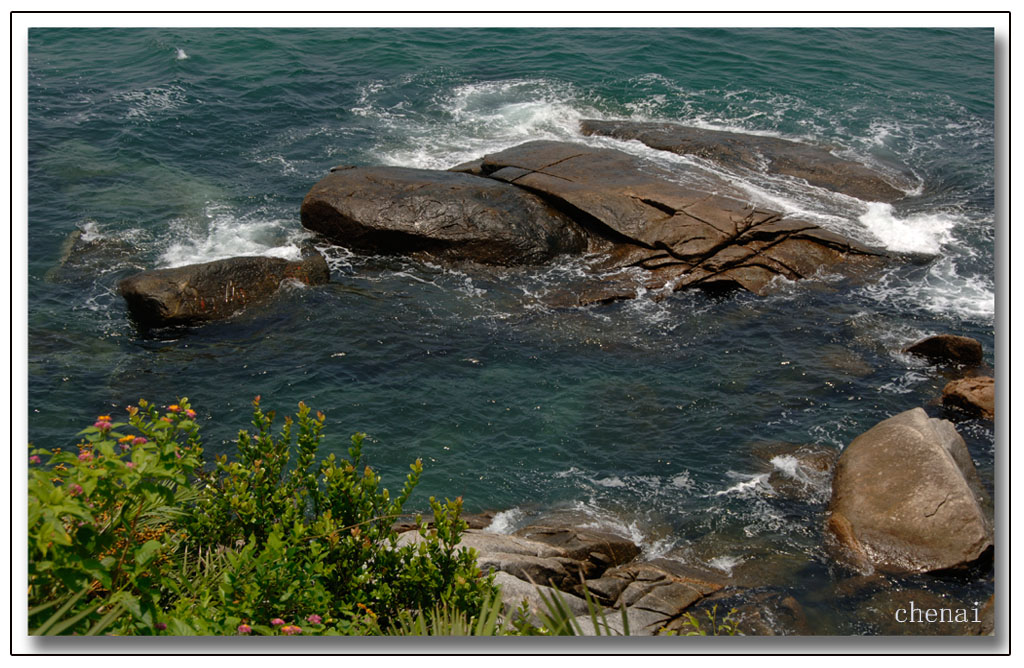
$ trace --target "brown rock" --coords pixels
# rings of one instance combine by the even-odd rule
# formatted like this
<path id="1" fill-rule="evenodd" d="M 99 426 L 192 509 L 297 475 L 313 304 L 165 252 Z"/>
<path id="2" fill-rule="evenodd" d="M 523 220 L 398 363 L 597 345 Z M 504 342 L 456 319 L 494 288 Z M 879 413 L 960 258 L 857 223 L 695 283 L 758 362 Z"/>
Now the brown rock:
<path id="1" fill-rule="evenodd" d="M 304 227 L 320 233 L 341 245 L 360 251 L 385 254 L 425 253 L 441 259 L 466 260 L 495 265 L 538 264 L 562 253 L 578 253 L 586 248 L 586 235 L 569 219 L 529 192 L 497 181 L 454 172 L 391 167 L 337 168 L 310 189 L 301 206 L 301 220 Z"/>
<path id="2" fill-rule="evenodd" d="M 312 286 L 329 282 L 329 269 L 323 256 L 315 252 L 301 261 L 293 262 L 278 258 L 262 257 L 240 257 L 168 269 L 146 271 L 122 280 L 119 284 L 119 291 L 126 301 L 130 315 L 141 327 L 159 327 L 197 323 L 228 317 L 253 304 L 264 300 L 276 292 L 282 282 L 290 278 Z"/>
<path id="3" fill-rule="evenodd" d="M 977 366 L 983 362 L 983 350 L 981 344 L 973 338 L 954 335 L 944 334 L 929 337 L 921 340 L 905 348 L 904 352 L 922 356 L 936 362 L 950 362 L 970 366 Z"/>
<path id="4" fill-rule="evenodd" d="M 990 377 L 969 377 L 949 382 L 943 389 L 942 398 L 943 405 L 961 410 L 972 416 L 990 419 L 994 419 L 995 400 L 994 393 L 994 379 Z"/>
<path id="5" fill-rule="evenodd" d="M 580 561 L 591 561 L 603 569 L 630 561 L 640 554 L 640 548 L 629 539 L 603 531 L 554 526 L 539 526 L 535 525 L 517 531 L 515 535 L 561 548 L 567 557 Z"/>
<path id="6" fill-rule="evenodd" d="M 929 418 L 923 409 L 917 408 L 882 421 L 849 444 L 840 456 L 833 478 L 828 527 L 834 539 L 844 548 L 844 556 L 853 565 L 866 573 L 872 568 L 893 572 L 924 572 L 964 566 L 980 558 L 993 545 L 993 527 L 986 511 L 987 501 L 965 443 L 949 421 Z"/>
<path id="7" fill-rule="evenodd" d="M 644 290 L 675 290 L 694 286 L 714 291 L 741 288 L 763 295 L 777 276 L 793 280 L 809 276 L 823 268 L 863 266 L 877 261 L 877 253 L 809 223 L 790 219 L 780 213 L 754 206 L 730 184 L 686 166 L 670 173 L 656 169 L 623 152 L 562 142 L 534 141 L 452 168 L 459 171 L 504 181 L 537 194 L 565 213 L 604 243 L 590 243 L 591 248 L 605 248 L 610 260 L 602 265 L 605 270 L 633 267 L 647 271 Z M 633 296 L 639 291 L 622 287 L 622 275 L 612 273 L 613 289 L 582 291 L 580 304 Z"/>

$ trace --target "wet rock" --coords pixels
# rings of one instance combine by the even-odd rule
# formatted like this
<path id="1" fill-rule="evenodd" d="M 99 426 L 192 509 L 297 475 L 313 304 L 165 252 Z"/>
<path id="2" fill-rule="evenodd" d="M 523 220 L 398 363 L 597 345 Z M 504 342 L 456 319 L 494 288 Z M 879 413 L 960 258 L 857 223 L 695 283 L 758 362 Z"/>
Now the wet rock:
<path id="1" fill-rule="evenodd" d="M 119 282 L 119 291 L 126 301 L 129 313 L 136 323 L 145 328 L 195 324 L 228 317 L 251 305 L 267 299 L 276 292 L 283 281 L 292 280 L 311 285 L 326 284 L 329 280 L 329 270 L 325 260 L 319 253 L 313 252 L 299 262 L 267 257 L 240 257 L 168 269 L 144 271 Z"/>
<path id="2" fill-rule="evenodd" d="M 935 362 L 942 362 L 973 366 L 981 365 L 983 358 L 983 350 L 981 344 L 973 338 L 955 335 L 943 334 L 923 339 L 905 348 L 904 352 L 925 357 Z"/>
<path id="3" fill-rule="evenodd" d="M 486 511 L 481 513 L 468 513 L 460 515 L 460 519 L 466 522 L 468 529 L 484 529 L 488 527 L 493 520 L 495 513 L 490 511 Z M 420 526 L 414 515 L 404 515 L 393 524 L 393 529 L 396 533 L 400 533 L 417 530 Z M 428 527 L 432 527 L 434 523 L 429 519 L 427 522 Z M 422 518 L 426 520 L 429 518 Z"/>
<path id="4" fill-rule="evenodd" d="M 826 345 L 821 348 L 822 362 L 829 367 L 847 376 L 858 378 L 863 378 L 873 373 L 875 369 L 857 353 L 841 346 L 835 345 Z"/>
<path id="5" fill-rule="evenodd" d="M 694 155 L 731 168 L 741 167 L 753 171 L 787 175 L 803 179 L 813 185 L 869 201 L 892 202 L 904 197 L 912 185 L 906 177 L 899 177 L 901 183 L 894 185 L 876 171 L 860 163 L 836 156 L 829 149 L 779 138 L 689 127 L 671 123 L 585 120 L 581 124 L 582 134 L 608 136 L 623 140 L 638 140 L 650 147 L 683 155 Z"/>
<path id="6" fill-rule="evenodd" d="M 562 142 L 534 141 L 452 168 L 457 171 L 506 182 L 539 195 L 586 229 L 592 237 L 590 247 L 606 254 L 609 259 L 601 268 L 609 273 L 614 287 L 610 290 L 595 290 L 593 300 L 581 292 L 580 303 L 635 296 L 640 288 L 649 291 L 669 291 L 690 287 L 717 292 L 740 288 L 765 295 L 771 284 L 778 276 L 795 281 L 827 268 L 855 269 L 874 265 L 879 258 L 875 252 L 807 222 L 787 218 L 781 213 L 756 207 L 731 185 L 694 169 L 670 173 L 659 170 L 624 152 Z M 622 288 L 620 275 L 614 269 L 638 268 L 644 270 L 644 282 L 631 290 Z"/>
<path id="7" fill-rule="evenodd" d="M 873 568 L 891 572 L 925 572 L 966 566 L 989 552 L 993 543 L 993 527 L 986 511 L 987 501 L 965 443 L 949 421 L 929 418 L 923 409 L 916 408 L 880 422 L 848 445 L 840 457 L 834 473 L 829 511 L 828 528 L 841 549 L 843 559 L 862 572 L 869 572 Z"/>
<path id="8" fill-rule="evenodd" d="M 302 225 L 323 235 L 336 243 L 358 251 L 386 254 L 424 253 L 445 260 L 465 260 L 497 265 L 539 264 L 563 253 L 578 253 L 586 248 L 586 235 L 569 219 L 528 192 L 501 182 L 453 172 L 390 167 L 354 167 L 336 169 L 311 188 L 301 206 Z"/>
<path id="9" fill-rule="evenodd" d="M 86 229 L 78 228 L 68 236 L 61 248 L 61 256 L 56 265 L 47 272 L 45 279 L 52 282 L 69 283 L 94 280 L 97 275 L 130 267 L 143 268 L 136 264 L 138 256 L 138 249 L 128 241 L 124 239 L 101 236 L 91 231 L 87 225 Z"/>
<path id="10" fill-rule="evenodd" d="M 961 411 L 972 417 L 978 417 L 988 419 L 994 419 L 994 379 L 990 377 L 982 377 L 969 377 L 949 382 L 944 388 L 942 394 L 942 402 L 944 406 Z"/>

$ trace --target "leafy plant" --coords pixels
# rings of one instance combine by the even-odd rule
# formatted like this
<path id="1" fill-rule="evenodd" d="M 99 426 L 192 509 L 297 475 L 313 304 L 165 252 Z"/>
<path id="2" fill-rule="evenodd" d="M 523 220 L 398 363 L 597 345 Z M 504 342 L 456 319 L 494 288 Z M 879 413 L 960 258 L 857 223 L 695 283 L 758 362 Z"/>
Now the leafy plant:
<path id="1" fill-rule="evenodd" d="M 393 499 L 363 456 L 364 435 L 352 436 L 348 459 L 318 458 L 325 417 L 300 403 L 296 419 L 286 418 L 279 434 L 273 434 L 274 413 L 261 411 L 258 397 L 254 402 L 253 433 L 241 432 L 238 441 L 239 461 L 218 457 L 212 470 L 202 471 L 202 450 L 194 412 L 184 398 L 161 415 L 144 400 L 130 410 L 127 425 L 102 416 L 86 430 L 78 454 L 30 448 L 29 516 L 30 626 L 32 633 L 171 633 L 179 635 L 270 634 L 380 634 L 412 619 L 412 612 L 436 607 L 455 619 L 476 619 L 483 606 L 497 599 L 492 580 L 477 571 L 474 552 L 457 547 L 466 524 L 460 518 L 462 500 L 431 501 L 432 526 L 419 518 L 419 540 L 400 542 L 393 526 L 417 484 L 423 465 L 417 459 L 399 494 Z"/>
<path id="2" fill-rule="evenodd" d="M 709 610 L 705 608 L 704 612 L 709 626 L 704 628 L 699 618 L 693 614 L 688 612 L 684 616 L 685 620 L 684 627 L 690 626 L 685 635 L 690 636 L 702 636 L 711 635 L 715 636 L 726 635 L 731 636 L 740 635 L 737 621 L 731 616 L 738 612 L 734 607 L 721 620 L 717 620 L 717 603 Z"/>
<path id="3" fill-rule="evenodd" d="M 119 632 L 148 633 L 156 629 L 166 555 L 179 540 L 174 523 L 185 511 L 176 511 L 192 493 L 187 481 L 202 459 L 194 413 L 185 398 L 162 415 L 145 401 L 128 409 L 129 422 L 113 422 L 110 416 L 100 416 L 93 425 L 82 431 L 77 453 L 30 447 L 28 516 L 29 538 L 29 626 L 32 634 L 98 633 L 115 624 Z M 126 627 L 121 616 L 124 611 L 130 612 L 131 623 Z"/>

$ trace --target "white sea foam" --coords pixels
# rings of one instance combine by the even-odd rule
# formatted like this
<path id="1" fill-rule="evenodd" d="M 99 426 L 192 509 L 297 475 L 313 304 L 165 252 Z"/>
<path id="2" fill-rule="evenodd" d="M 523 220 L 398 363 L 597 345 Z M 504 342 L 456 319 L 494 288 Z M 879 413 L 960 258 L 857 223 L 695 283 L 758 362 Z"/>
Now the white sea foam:
<path id="1" fill-rule="evenodd" d="M 776 470 L 793 479 L 800 479 L 807 480 L 806 476 L 801 474 L 800 464 L 799 460 L 795 457 L 791 455 L 779 455 L 771 459 L 770 462 Z"/>
<path id="2" fill-rule="evenodd" d="M 960 272 L 958 258 L 944 254 L 932 262 L 924 276 L 912 282 L 908 282 L 900 277 L 898 265 L 860 289 L 861 294 L 875 301 L 890 304 L 905 311 L 918 310 L 933 314 L 986 322 L 994 321 L 995 310 L 995 275 L 968 274 Z"/>
<path id="3" fill-rule="evenodd" d="M 395 130 L 392 136 L 381 141 L 375 153 L 379 159 L 387 164 L 429 169 L 442 169 L 531 140 L 541 139 L 562 140 L 579 137 L 579 120 L 598 113 L 581 101 L 581 94 L 569 84 L 542 79 L 512 79 L 459 85 L 437 97 L 438 115 L 409 114 L 395 107 L 391 100 L 384 102 L 387 89 L 378 82 L 364 86 L 352 112 L 375 120 Z"/>
<path id="4" fill-rule="evenodd" d="M 81 233 L 80 239 L 84 242 L 90 242 L 102 239 L 104 237 L 99 230 L 97 223 L 91 220 L 88 220 L 79 226 Z"/>
<path id="5" fill-rule="evenodd" d="M 483 531 L 498 534 L 510 534 L 519 527 L 519 523 L 525 515 L 524 511 L 517 507 L 514 507 L 507 510 L 496 513 L 491 522 Z"/>
<path id="6" fill-rule="evenodd" d="M 953 230 L 958 221 L 951 216 L 940 214 L 914 214 L 904 218 L 897 217 L 890 203 L 867 203 L 867 209 L 858 219 L 879 241 L 888 250 L 900 252 L 914 252 L 934 255 L 939 253 L 944 245 L 954 241 Z"/>
<path id="7" fill-rule="evenodd" d="M 718 570 L 723 571 L 727 575 L 731 575 L 733 569 L 745 561 L 743 558 L 729 555 L 723 555 L 713 558 L 708 561 L 708 565 Z"/>
<path id="8" fill-rule="evenodd" d="M 176 48 L 176 60 L 184 60 L 189 58 L 188 54 L 181 48 Z"/>
<path id="9" fill-rule="evenodd" d="M 226 207 L 211 205 L 206 208 L 206 222 L 180 220 L 172 223 L 170 228 L 173 235 L 158 261 L 162 267 L 175 267 L 241 256 L 257 256 L 276 257 L 293 261 L 301 259 L 300 242 L 308 234 L 303 230 L 295 230 L 291 221 L 237 216 L 233 211 Z"/>
<path id="10" fill-rule="evenodd" d="M 754 493 L 758 490 L 769 489 L 768 482 L 769 473 L 749 474 L 744 474 L 730 471 L 726 474 L 732 478 L 740 481 L 726 489 L 715 492 L 713 496 L 722 496 L 731 494 L 744 495 L 748 495 Z"/>

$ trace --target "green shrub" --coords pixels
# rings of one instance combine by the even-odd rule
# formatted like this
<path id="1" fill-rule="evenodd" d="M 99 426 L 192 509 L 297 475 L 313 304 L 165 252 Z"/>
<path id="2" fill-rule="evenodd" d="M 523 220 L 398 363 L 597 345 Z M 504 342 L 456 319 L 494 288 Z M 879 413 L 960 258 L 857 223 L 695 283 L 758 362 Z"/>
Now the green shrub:
<path id="1" fill-rule="evenodd" d="M 193 493 L 188 480 L 201 462 L 198 428 L 186 399 L 162 416 L 144 402 L 129 409 L 129 423 L 113 422 L 110 416 L 100 416 L 93 426 L 83 430 L 77 453 L 30 448 L 28 498 L 30 634 L 100 633 L 130 613 L 131 623 L 118 626 L 120 632 L 143 633 L 157 630 L 167 558 L 181 540 L 177 532 Z"/>
<path id="2" fill-rule="evenodd" d="M 416 611 L 440 606 L 470 620 L 496 595 L 491 579 L 477 572 L 473 551 L 456 548 L 466 524 L 460 518 L 462 499 L 440 503 L 431 497 L 432 527 L 419 518 L 421 542 L 400 546 L 393 526 L 419 480 L 423 465 L 417 459 L 400 493 L 393 499 L 363 458 L 363 434 L 352 436 L 348 459 L 340 461 L 333 455 L 318 461 L 325 417 L 300 403 L 296 420 L 287 417 L 278 435 L 273 434 L 274 413 L 261 411 L 258 397 L 254 402 L 253 433 L 241 432 L 238 441 L 239 461 L 218 457 L 212 470 L 204 471 L 195 413 L 184 399 L 162 416 L 145 402 L 129 410 L 129 424 L 139 435 L 123 433 L 125 425 L 103 416 L 84 435 L 79 454 L 33 449 L 29 488 L 30 574 L 30 628 L 32 633 L 156 633 L 216 635 L 233 634 L 363 634 L 387 632 Z"/>

